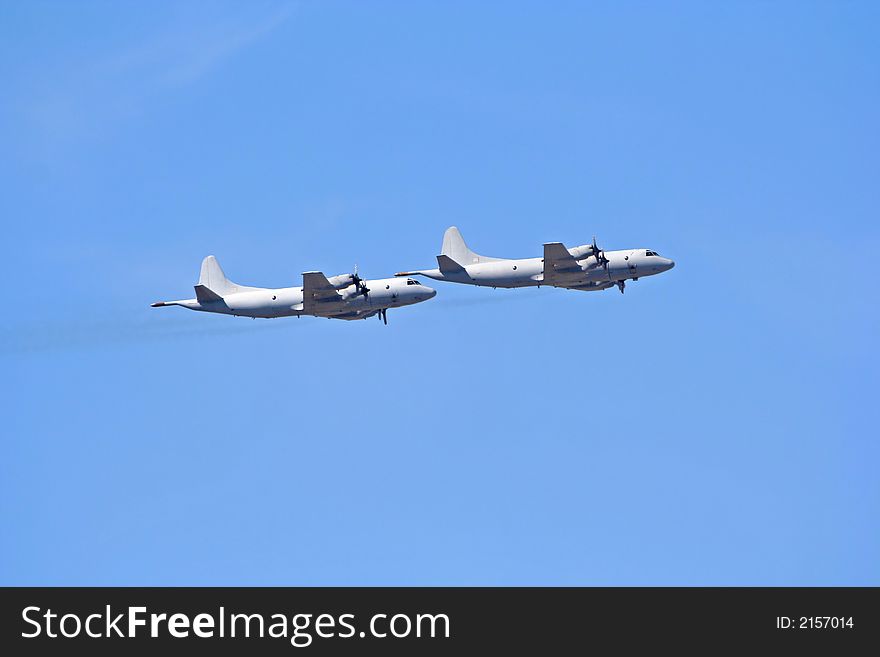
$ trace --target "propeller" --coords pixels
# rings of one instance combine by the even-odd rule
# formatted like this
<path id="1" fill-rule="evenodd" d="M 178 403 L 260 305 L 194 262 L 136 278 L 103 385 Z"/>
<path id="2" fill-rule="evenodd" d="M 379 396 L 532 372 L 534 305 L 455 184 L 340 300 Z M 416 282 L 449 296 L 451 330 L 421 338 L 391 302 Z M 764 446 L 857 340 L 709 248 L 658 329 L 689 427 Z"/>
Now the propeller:
<path id="1" fill-rule="evenodd" d="M 593 248 L 593 252 L 596 258 L 598 264 L 602 266 L 607 270 L 607 266 L 609 261 L 602 250 L 601 251 L 597 245 L 596 238 L 597 237 L 593 236 L 592 246 Z"/>
<path id="2" fill-rule="evenodd" d="M 361 294 L 366 297 L 370 291 L 363 279 L 358 275 L 358 267 L 356 263 L 354 267 L 354 272 L 351 276 L 352 281 L 356 288 L 358 294 Z"/>

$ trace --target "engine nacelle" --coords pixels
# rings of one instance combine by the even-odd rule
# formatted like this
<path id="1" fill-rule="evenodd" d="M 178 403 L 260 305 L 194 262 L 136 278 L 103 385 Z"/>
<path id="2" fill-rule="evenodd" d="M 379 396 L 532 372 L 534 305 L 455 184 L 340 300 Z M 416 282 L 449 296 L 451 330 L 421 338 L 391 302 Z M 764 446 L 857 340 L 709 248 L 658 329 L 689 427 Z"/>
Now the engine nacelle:
<path id="1" fill-rule="evenodd" d="M 576 260 L 582 260 L 590 256 L 594 255 L 594 250 L 591 244 L 577 246 L 569 249 L 568 250 L 574 258 Z"/>
<path id="2" fill-rule="evenodd" d="M 344 274 L 342 275 L 332 276 L 327 279 L 333 288 L 338 290 L 346 288 L 354 283 L 354 279 L 352 274 Z"/>
<path id="3" fill-rule="evenodd" d="M 339 290 L 339 293 L 345 301 L 349 301 L 357 297 L 361 292 L 359 288 L 354 286 L 349 286 Z"/>
<path id="4" fill-rule="evenodd" d="M 584 286 L 580 286 L 576 289 L 586 291 L 597 291 L 607 289 L 614 286 L 616 283 L 609 281 L 602 281 L 598 282 L 593 282 Z"/>

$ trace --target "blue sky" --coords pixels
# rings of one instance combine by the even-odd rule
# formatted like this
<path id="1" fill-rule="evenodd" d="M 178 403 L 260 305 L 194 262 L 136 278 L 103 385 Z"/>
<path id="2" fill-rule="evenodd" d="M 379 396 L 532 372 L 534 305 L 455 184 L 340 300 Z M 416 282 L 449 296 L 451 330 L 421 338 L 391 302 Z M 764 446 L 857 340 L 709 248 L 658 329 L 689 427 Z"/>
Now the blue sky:
<path id="1" fill-rule="evenodd" d="M 3 220 L 2 412 L 0 583 L 49 585 L 644 584 L 879 585 L 880 563 L 876 253 L 880 252 L 879 11 L 876 3 L 380 3 L 228 3 L 6 2 L 0 8 L 0 216 Z M 258 321 L 147 307 L 152 300 L 191 296 L 201 257 L 213 253 L 237 283 L 272 286 L 299 285 L 301 271 L 348 272 L 356 262 L 367 277 L 432 265 L 444 229 L 454 223 L 481 254 L 515 257 L 538 256 L 542 242 L 587 243 L 594 234 L 607 249 L 645 246 L 677 260 L 673 272 L 632 283 L 626 291 L 494 290 L 435 283 L 439 295 L 428 303 L 389 313 L 389 324 L 311 319 Z"/>

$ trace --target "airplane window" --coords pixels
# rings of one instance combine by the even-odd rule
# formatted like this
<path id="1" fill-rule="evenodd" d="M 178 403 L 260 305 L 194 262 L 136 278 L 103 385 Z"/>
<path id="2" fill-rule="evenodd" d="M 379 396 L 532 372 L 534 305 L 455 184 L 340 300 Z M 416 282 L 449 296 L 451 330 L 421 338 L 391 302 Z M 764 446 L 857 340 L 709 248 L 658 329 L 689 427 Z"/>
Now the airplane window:
<path id="1" fill-rule="evenodd" d="M 407 285 L 420 285 L 420 282 L 413 279 L 407 279 Z"/>
<path id="2" fill-rule="evenodd" d="M 655 252 L 651 251 L 646 251 L 646 256 L 657 256 L 659 255 Z"/>

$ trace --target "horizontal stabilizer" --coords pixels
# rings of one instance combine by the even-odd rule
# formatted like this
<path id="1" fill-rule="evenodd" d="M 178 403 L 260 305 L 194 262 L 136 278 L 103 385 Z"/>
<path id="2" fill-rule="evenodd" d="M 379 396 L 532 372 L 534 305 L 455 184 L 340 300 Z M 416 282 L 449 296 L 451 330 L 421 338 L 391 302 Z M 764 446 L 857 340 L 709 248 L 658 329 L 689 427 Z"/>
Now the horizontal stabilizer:
<path id="1" fill-rule="evenodd" d="M 199 284 L 194 287 L 197 299 L 201 303 L 208 303 L 212 302 L 223 301 L 223 298 L 214 291 L 203 285 Z"/>
<path id="2" fill-rule="evenodd" d="M 437 256 L 437 259 L 440 271 L 445 274 L 465 273 L 464 267 L 458 262 L 453 259 L 450 256 L 443 254 Z"/>

